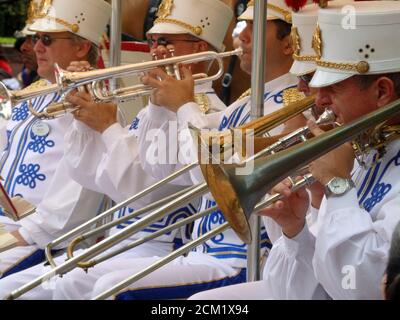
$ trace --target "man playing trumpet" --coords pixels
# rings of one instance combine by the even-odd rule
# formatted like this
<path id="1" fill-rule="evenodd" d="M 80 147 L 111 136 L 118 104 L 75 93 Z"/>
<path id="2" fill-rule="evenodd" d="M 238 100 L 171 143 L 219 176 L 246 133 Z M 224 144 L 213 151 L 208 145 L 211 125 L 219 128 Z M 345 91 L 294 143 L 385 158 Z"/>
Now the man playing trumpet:
<path id="1" fill-rule="evenodd" d="M 85 189 L 69 178 L 63 158 L 64 148 L 64 135 L 74 119 L 71 114 L 55 120 L 42 120 L 34 117 L 28 109 L 28 103 L 24 103 L 13 108 L 11 119 L 7 122 L 7 138 L 0 164 L 1 175 L 4 179 L 4 188 L 12 196 L 20 196 L 37 207 L 36 213 L 16 223 L 1 213 L 0 221 L 14 238 L 14 248 L 0 253 L 0 277 L 5 277 L 44 260 L 44 248 L 48 243 L 96 214 L 101 206 L 103 195 Z M 96 64 L 99 39 L 108 22 L 111 12 L 111 6 L 102 0 L 77 1 L 55 0 L 50 3 L 36 0 L 31 2 L 28 20 L 31 24 L 29 29 L 37 33 L 33 37 L 38 65 L 38 72 L 43 80 L 33 86 L 45 86 L 55 82 L 54 64 L 58 63 L 62 68 L 66 68 L 72 61 L 86 59 L 92 64 Z M 54 93 L 31 100 L 34 111 L 41 111 L 53 102 L 59 101 L 59 94 Z M 0 284 L 1 289 L 6 288 Z"/>

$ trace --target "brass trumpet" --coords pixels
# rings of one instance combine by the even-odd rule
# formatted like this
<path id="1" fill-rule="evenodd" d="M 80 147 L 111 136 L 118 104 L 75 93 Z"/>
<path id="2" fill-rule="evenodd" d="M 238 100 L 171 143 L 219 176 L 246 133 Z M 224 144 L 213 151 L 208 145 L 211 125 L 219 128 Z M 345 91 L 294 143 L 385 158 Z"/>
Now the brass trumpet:
<path id="1" fill-rule="evenodd" d="M 36 87 L 15 91 L 9 91 L 4 84 L 0 83 L 0 116 L 8 120 L 11 116 L 12 108 L 19 104 L 33 99 L 40 96 L 58 92 L 63 97 L 71 91 L 81 87 L 85 88 L 93 97 L 96 101 L 103 102 L 123 102 L 132 100 L 151 93 L 152 88 L 144 85 L 137 85 L 110 91 L 104 83 L 104 81 L 128 76 L 139 75 L 157 68 L 164 67 L 169 75 L 174 76 L 178 79 L 182 79 L 179 70 L 179 65 L 196 63 L 204 61 L 217 62 L 219 67 L 218 72 L 213 75 L 209 75 L 202 73 L 193 75 L 196 84 L 218 80 L 224 74 L 223 58 L 235 55 L 239 56 L 242 55 L 242 49 L 237 49 L 232 51 L 220 53 L 210 51 L 173 57 L 164 59 L 102 69 L 82 72 L 69 72 L 60 68 L 56 63 L 55 68 L 56 84 L 49 85 L 44 87 Z M 43 113 L 34 113 L 36 117 L 47 118 L 53 118 L 58 117 L 66 113 L 76 111 L 76 106 L 64 101 L 49 106 Z"/>

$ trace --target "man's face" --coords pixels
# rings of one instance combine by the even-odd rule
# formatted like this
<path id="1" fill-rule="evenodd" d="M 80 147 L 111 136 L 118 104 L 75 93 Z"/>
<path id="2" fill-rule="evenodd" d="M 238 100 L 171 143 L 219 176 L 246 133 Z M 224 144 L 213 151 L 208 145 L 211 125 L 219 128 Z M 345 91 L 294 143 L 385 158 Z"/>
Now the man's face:
<path id="1" fill-rule="evenodd" d="M 174 55 L 179 56 L 196 53 L 199 49 L 198 48 L 199 40 L 187 34 L 152 34 L 147 36 L 148 40 L 151 54 L 156 54 L 159 58 L 163 58 L 164 53 L 168 57 L 169 55 L 166 48 L 170 46 L 174 46 Z"/>
<path id="2" fill-rule="evenodd" d="M 28 35 L 25 39 L 20 48 L 22 60 L 25 67 L 30 70 L 32 71 L 36 71 L 37 67 L 36 56 L 34 50 L 34 44 L 32 39 L 32 35 Z"/>
<path id="3" fill-rule="evenodd" d="M 277 30 L 276 24 L 272 20 L 267 21 L 266 38 L 266 66 L 271 65 L 279 64 L 282 58 L 282 45 L 280 40 L 276 38 Z M 240 33 L 239 38 L 241 42 L 241 46 L 243 50 L 243 54 L 240 59 L 241 65 L 242 70 L 249 74 L 251 73 L 252 67 L 252 54 L 253 46 L 252 42 L 253 30 L 253 21 L 249 20 L 245 29 Z"/>
<path id="4" fill-rule="evenodd" d="M 350 78 L 335 84 L 326 87 L 320 88 L 317 91 L 316 103 L 318 107 L 330 107 L 337 117 L 337 122 L 344 124 L 356 119 L 363 115 L 378 109 L 377 102 L 376 91 L 373 85 L 372 85 L 367 88 L 362 88 L 356 78 L 352 77 Z"/>
<path id="5" fill-rule="evenodd" d="M 38 67 L 37 71 L 40 76 L 50 81 L 54 82 L 55 79 L 54 74 L 54 64 L 57 63 L 61 68 L 66 69 L 72 61 L 78 61 L 83 58 L 77 55 L 80 47 L 77 44 L 73 39 L 71 34 L 67 32 L 50 33 L 38 32 L 36 36 L 40 37 L 47 36 L 51 39 L 51 44 L 45 45 L 42 38 L 39 38 L 34 47 L 36 55 Z"/>

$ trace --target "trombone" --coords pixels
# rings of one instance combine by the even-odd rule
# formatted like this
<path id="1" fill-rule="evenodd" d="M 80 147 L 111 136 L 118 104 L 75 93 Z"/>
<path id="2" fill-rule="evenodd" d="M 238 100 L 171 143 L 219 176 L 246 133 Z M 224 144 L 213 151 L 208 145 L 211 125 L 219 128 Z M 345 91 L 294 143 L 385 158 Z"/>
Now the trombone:
<path id="1" fill-rule="evenodd" d="M 243 55 L 241 48 L 232 51 L 219 53 L 211 51 L 172 57 L 164 59 L 126 65 L 82 72 L 69 72 L 60 68 L 58 64 L 55 64 L 55 70 L 56 84 L 49 85 L 44 87 L 36 87 L 15 91 L 10 91 L 0 82 L 0 117 L 7 119 L 11 118 L 12 108 L 21 103 L 29 101 L 39 96 L 45 95 L 58 92 L 64 98 L 66 94 L 75 89 L 81 88 L 82 91 L 85 87 L 97 102 L 126 102 L 151 93 L 152 89 L 150 86 L 140 85 L 132 86 L 110 91 L 104 83 L 104 81 L 117 78 L 142 74 L 163 66 L 169 75 L 174 76 L 178 79 L 181 79 L 179 65 L 196 63 L 206 61 L 217 61 L 219 69 L 215 74 L 209 75 L 202 73 L 194 74 L 195 84 L 200 84 L 211 81 L 215 81 L 222 76 L 224 72 L 223 59 L 234 55 L 239 56 Z M 63 101 L 64 102 L 51 104 L 41 113 L 34 112 L 33 108 L 29 105 L 30 110 L 36 117 L 49 119 L 58 117 L 66 113 L 75 111 L 77 107 L 67 102 Z"/>
<path id="2" fill-rule="evenodd" d="M 85 223 L 52 242 L 46 248 L 46 254 L 48 261 L 54 269 L 13 292 L 9 297 L 11 300 L 20 296 L 39 285 L 44 281 L 56 275 L 61 275 L 66 273 L 78 266 L 86 269 L 104 260 L 103 256 L 97 261 L 93 261 L 81 262 L 96 256 L 157 220 L 163 217 L 168 212 L 184 203 L 185 204 L 191 200 L 207 192 L 208 188 L 206 183 L 202 183 L 198 185 L 190 187 L 177 194 L 170 196 L 175 200 L 169 203 L 164 199 L 155 204 L 151 205 L 123 218 L 116 221 L 112 225 L 117 224 L 130 219 L 136 214 L 140 214 L 153 208 L 161 204 L 161 207 L 122 230 L 118 233 L 96 244 L 92 247 L 76 256 L 71 255 L 76 244 L 90 236 L 98 233 L 94 230 L 81 236 L 72 242 L 68 251 L 71 259 L 57 266 L 54 261 L 51 255 L 51 249 L 56 246 L 64 242 L 68 239 L 81 233 L 81 231 L 86 229 L 95 223 L 109 216 L 121 208 L 153 191 L 162 185 L 174 179 L 184 173 L 198 165 L 194 163 L 151 186 L 120 204 Z M 286 114 L 280 110 L 264 117 L 264 122 L 257 118 L 255 131 L 260 134 L 263 132 L 257 128 L 262 125 L 267 130 L 271 130 L 271 125 L 268 125 L 268 121 L 272 121 L 275 126 L 284 122 L 288 119 L 313 105 L 314 97 L 309 97 L 295 104 L 295 107 L 286 107 Z M 124 249 L 108 254 L 107 257 L 111 257 L 146 241 L 143 239 L 136 241 Z M 182 220 L 180 223 L 190 222 L 217 209 L 216 206 L 204 212 L 195 215 L 184 222 Z M 161 233 L 152 235 L 154 237 L 166 232 L 164 228 Z M 101 232 L 107 227 L 103 226 Z M 246 127 L 251 128 L 248 124 Z"/>
<path id="3" fill-rule="evenodd" d="M 236 169 L 244 164 L 234 165 L 223 164 L 209 166 L 210 170 L 204 172 L 210 174 L 204 177 L 208 183 L 212 194 L 227 221 L 223 224 L 197 239 L 193 243 L 189 243 L 172 253 L 97 296 L 94 300 L 105 299 L 116 294 L 131 284 L 173 260 L 180 255 L 185 253 L 197 245 L 225 230 L 231 225 L 239 237 L 250 234 L 248 219 L 252 213 L 265 207 L 282 198 L 281 194 L 276 194 L 261 202 L 260 201 L 271 188 L 288 176 L 292 175 L 309 163 L 346 142 L 353 140 L 367 130 L 391 118 L 400 111 L 400 98 L 384 107 L 362 117 L 346 125 L 332 129 L 319 136 L 290 147 L 280 152 L 267 155 L 263 150 L 253 157 L 255 164 L 255 171 L 250 175 L 236 175 Z M 298 181 L 293 183 L 292 190 L 295 191 L 305 186 L 310 185 L 316 181 L 311 174 L 306 174 Z M 388 132 L 389 141 L 399 135 Z M 219 194 L 222 186 L 225 194 Z M 302 133 L 306 133 L 306 128 L 301 128 Z M 245 222 L 240 224 L 236 221 Z"/>

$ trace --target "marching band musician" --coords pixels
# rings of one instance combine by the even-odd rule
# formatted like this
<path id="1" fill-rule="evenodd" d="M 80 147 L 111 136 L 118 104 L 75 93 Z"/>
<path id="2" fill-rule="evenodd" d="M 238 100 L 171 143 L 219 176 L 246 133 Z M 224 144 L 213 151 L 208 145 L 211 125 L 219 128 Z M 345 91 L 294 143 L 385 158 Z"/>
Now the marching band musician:
<path id="1" fill-rule="evenodd" d="M 395 226 L 400 221 L 399 204 L 399 183 L 398 178 L 399 152 L 398 127 L 400 119 L 396 116 L 366 135 L 361 135 L 357 145 L 370 144 L 368 149 L 358 149 L 360 165 L 353 168 L 355 153 L 351 144 L 345 144 L 311 163 L 310 170 L 314 177 L 324 186 L 325 196 L 319 209 L 313 208 L 311 214 L 311 223 L 306 223 L 305 217 L 309 200 L 308 195 L 303 190 L 291 193 L 289 184 L 284 182 L 275 187 L 273 191 L 283 193 L 288 197 L 261 212 L 271 217 L 282 227 L 283 235 L 275 244 L 266 265 L 264 276 L 268 286 L 274 288 L 275 296 L 286 299 L 297 298 L 309 299 L 319 292 L 319 298 L 323 298 L 322 292 L 333 299 L 381 299 L 380 284 L 387 262 L 390 243 Z M 350 28 L 343 28 L 343 21 L 347 12 L 333 2 L 328 9 L 320 10 L 318 19 L 320 29 L 315 38 L 321 44 L 315 47 L 320 58 L 317 62 L 317 70 L 310 83 L 311 87 L 318 88 L 316 104 L 331 108 L 340 123 L 345 124 L 384 106 L 400 97 L 399 30 L 400 4 L 394 1 L 371 1 L 352 3 L 355 24 Z M 311 122 L 309 126 L 315 136 L 320 135 L 323 131 Z M 390 139 L 385 139 L 388 133 L 393 133 Z"/>
<path id="2" fill-rule="evenodd" d="M 145 299 L 154 296 L 160 298 L 176 298 L 189 295 L 197 291 L 201 291 L 230 284 L 244 282 L 246 274 L 246 245 L 236 236 L 232 230 L 228 230 L 204 243 L 184 257 L 177 259 L 139 280 L 117 296 L 118 299 Z M 186 128 L 189 121 L 197 127 L 218 128 L 222 130 L 245 123 L 250 119 L 250 103 L 248 94 L 222 112 L 206 115 L 202 114 L 194 101 L 190 73 L 187 69 L 183 69 L 185 79 L 181 81 L 173 79 L 160 70 L 156 71 L 143 79 L 145 84 L 149 84 L 156 88 L 152 98 L 154 103 L 164 106 L 177 114 L 178 126 L 178 132 Z M 292 64 L 292 50 L 290 42 L 290 10 L 283 1 L 276 0 L 268 2 L 274 5 L 269 7 L 267 41 L 268 52 L 267 57 L 267 78 L 265 100 L 265 109 L 267 113 L 277 110 L 282 106 L 284 89 L 296 87 L 297 78 L 287 74 Z M 129 276 L 142 269 L 155 260 L 148 258 L 148 263 L 136 264 L 133 260 L 125 262 L 125 270 L 120 270 L 106 275 L 98 280 L 93 291 L 93 297 L 101 293 Z M 141 162 L 147 172 L 151 172 L 158 178 L 164 177 L 175 171 L 181 164 L 151 164 L 146 157 L 147 151 L 153 147 L 141 132 L 149 128 L 143 127 L 139 129 L 139 141 L 143 151 L 140 152 Z M 241 68 L 250 74 L 251 68 L 253 3 L 251 2 L 241 18 L 247 21 L 247 26 L 240 36 L 244 53 L 241 59 Z M 197 238 L 225 221 L 219 210 L 196 221 L 192 235 Z M 209 195 L 202 198 L 201 211 L 216 205 Z M 178 182 L 190 185 L 194 182 L 187 175 Z M 263 232 L 263 253 L 268 245 L 267 235 Z M 168 123 L 158 131 L 168 136 Z"/>
<path id="3" fill-rule="evenodd" d="M 64 135 L 74 119 L 70 114 L 54 120 L 41 120 L 33 116 L 28 109 L 28 103 L 23 103 L 13 108 L 12 116 L 7 125 L 7 141 L 0 163 L 1 175 L 4 179 L 4 187 L 11 196 L 20 196 L 37 206 L 36 212 L 18 222 L 14 222 L 1 213 L 0 221 L 15 240 L 15 247 L 0 253 L 0 277 L 4 277 L 27 268 L 44 260 L 44 247 L 51 241 L 95 215 L 101 208 L 104 196 L 84 188 L 69 178 L 63 157 L 64 149 Z M 29 11 L 30 29 L 37 33 L 33 38 L 38 64 L 38 72 L 43 80 L 33 86 L 44 86 L 55 82 L 54 63 L 58 63 L 61 68 L 67 68 L 71 61 L 86 59 L 94 65 L 97 59 L 99 39 L 109 20 L 111 12 L 111 6 L 103 0 L 71 1 L 62 0 L 46 1 L 36 0 L 31 2 Z M 59 101 L 60 96 L 56 93 L 36 98 L 31 102 L 35 111 L 42 111 L 52 102 Z M 0 287 L 2 291 L 6 287 L 3 283 Z"/>
<path id="4" fill-rule="evenodd" d="M 315 61 L 317 57 L 312 47 L 313 39 L 313 35 L 317 24 L 318 14 L 318 7 L 314 4 L 309 4 L 297 12 L 292 12 L 292 29 L 291 33 L 293 50 L 293 64 L 289 72 L 298 77 L 298 90 L 307 95 L 311 94 L 311 89 L 307 86 L 316 68 Z M 285 286 L 283 282 L 280 287 L 270 289 L 266 281 L 262 280 L 260 281 L 250 282 L 201 292 L 189 298 L 193 300 L 217 300 L 221 299 L 232 300 L 256 300 L 284 298 L 286 297 L 277 295 L 273 291 Z M 280 238 L 282 235 L 282 228 L 271 217 L 265 216 L 263 218 L 266 229 L 270 238 L 274 245 L 279 245 Z M 302 114 L 296 118 L 296 126 L 302 122 L 306 126 L 306 120 Z M 264 278 L 267 277 L 268 270 L 265 265 L 264 270 Z M 320 197 L 314 197 L 314 202 L 318 203 Z M 304 281 L 304 278 L 298 278 L 297 281 Z M 288 120 L 287 124 L 293 120 Z"/>
<path id="5" fill-rule="evenodd" d="M 177 116 L 166 109 L 153 115 L 155 108 L 164 108 L 151 103 L 142 110 L 130 126 L 124 128 L 117 121 L 115 105 L 110 103 L 94 103 L 89 95 L 78 93 L 68 99 L 81 106 L 71 129 L 67 134 L 65 139 L 68 162 L 68 170 L 73 178 L 90 189 L 107 194 L 117 203 L 124 200 L 158 181 L 146 173 L 142 168 L 138 155 L 137 137 L 138 127 L 148 124 L 142 120 L 146 114 L 146 121 L 152 121 L 152 125 L 157 127 L 167 120 L 174 120 Z M 169 55 L 169 49 L 174 49 L 174 55 L 178 56 L 211 50 L 216 51 L 223 51 L 223 40 L 233 15 L 232 10 L 222 2 L 211 0 L 181 0 L 175 2 L 170 15 L 166 18 L 165 4 L 160 7 L 155 24 L 148 34 L 152 54 L 161 59 Z M 138 265 L 143 257 L 164 256 L 190 237 L 191 226 L 188 225 L 128 251 L 91 269 L 88 274 L 81 270 L 74 270 L 61 279 L 57 279 L 55 290 L 42 287 L 33 290 L 23 298 L 50 298 L 54 292 L 54 299 L 90 299 L 96 281 L 101 277 L 126 265 L 125 261 L 136 259 Z M 190 203 L 165 215 L 163 219 L 153 224 L 119 244 L 118 247 L 123 247 L 133 241 L 149 235 L 196 212 L 199 200 L 195 200 Z M 122 217 L 156 201 L 160 200 L 182 189 L 182 186 L 167 184 L 148 195 L 116 213 L 116 218 Z M 212 88 L 212 83 L 209 81 L 196 87 L 196 97 L 202 112 L 207 113 L 223 110 L 225 106 L 219 99 Z M 196 19 L 208 18 L 201 35 L 187 24 L 194 17 L 187 14 L 193 10 L 196 12 Z M 44 271 L 40 266 L 36 266 L 21 273 L 26 281 L 40 276 Z M 209 61 L 191 65 L 195 73 L 208 73 Z M 111 229 L 111 235 L 140 219 L 142 215 Z M 70 71 L 78 71 L 87 67 L 86 62 L 75 62 L 70 67 Z M 7 289 L 1 292 L 10 292 L 18 286 L 11 277 L 7 284 Z M 55 261 L 66 260 L 64 256 Z M 210 7 L 215 9 L 210 12 Z"/>

